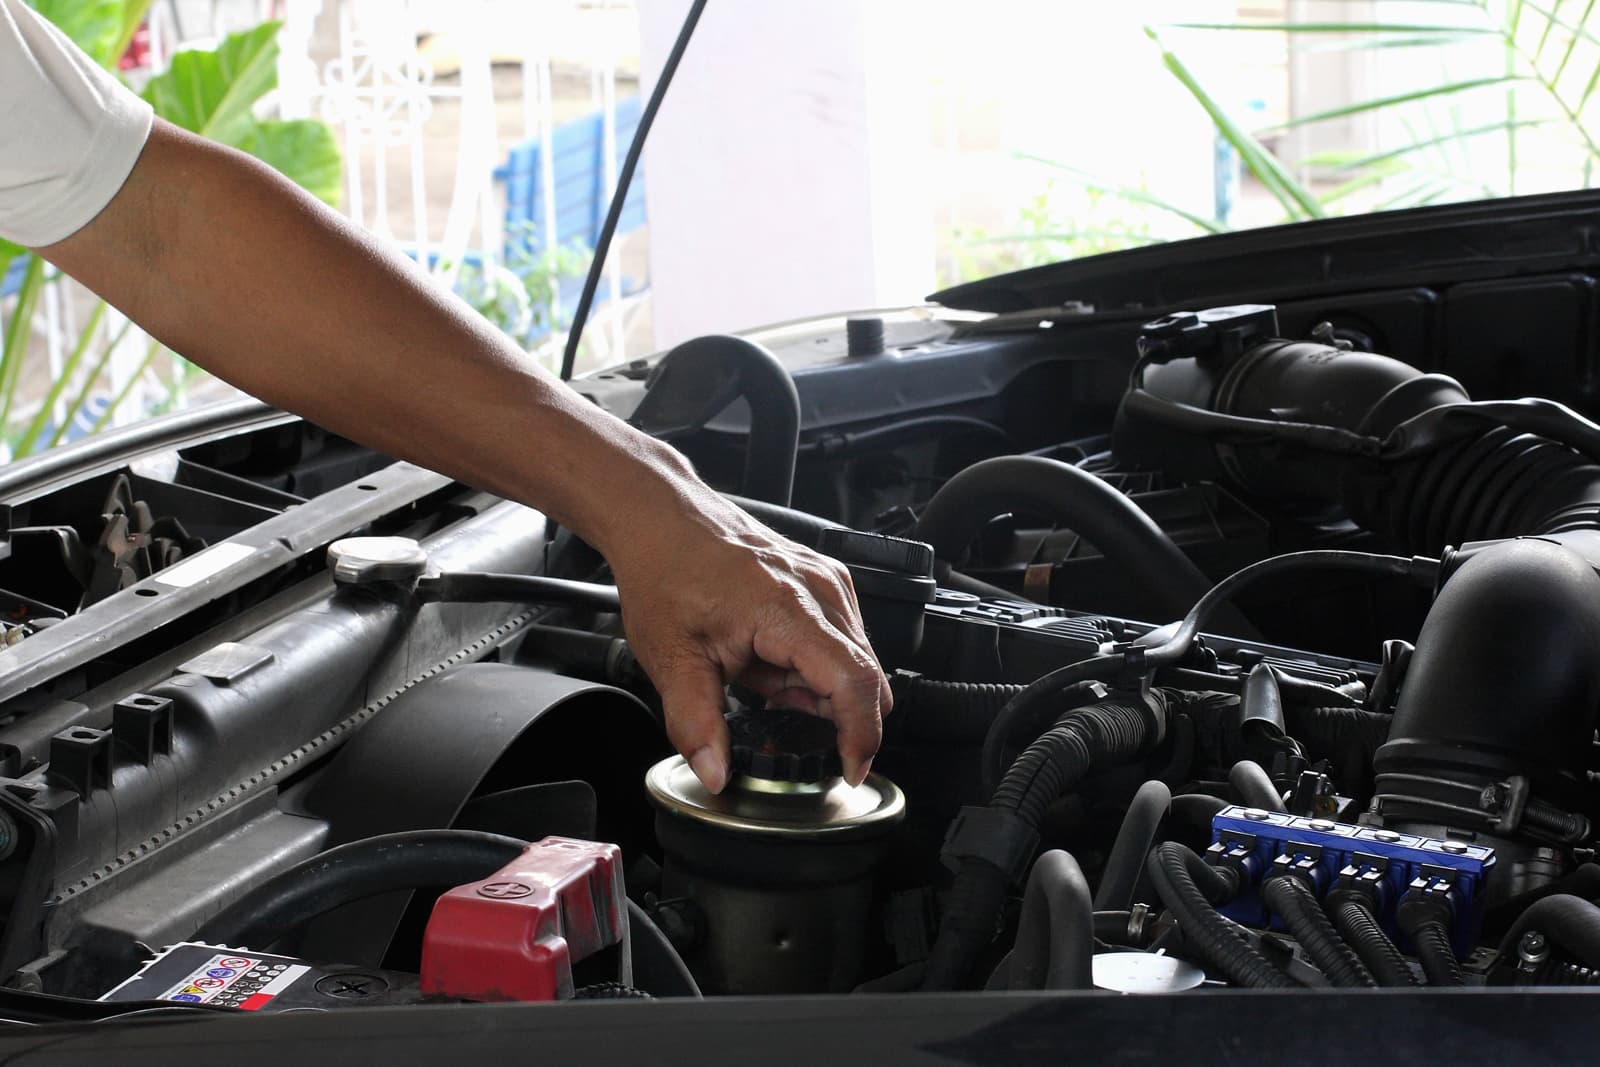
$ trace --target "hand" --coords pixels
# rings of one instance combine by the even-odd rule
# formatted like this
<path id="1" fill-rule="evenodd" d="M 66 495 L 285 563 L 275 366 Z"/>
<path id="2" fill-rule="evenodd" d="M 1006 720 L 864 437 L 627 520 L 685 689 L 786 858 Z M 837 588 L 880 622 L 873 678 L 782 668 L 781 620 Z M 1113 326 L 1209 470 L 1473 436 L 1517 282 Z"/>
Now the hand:
<path id="1" fill-rule="evenodd" d="M 811 711 L 835 722 L 845 778 L 854 785 L 864 780 L 882 737 L 882 718 L 891 708 L 890 688 L 870 650 L 847 569 L 841 564 L 782 538 L 710 490 L 695 483 L 682 494 L 676 507 L 659 508 L 639 523 L 646 532 L 630 539 L 625 550 L 612 549 L 610 560 L 622 598 L 624 625 L 631 647 L 661 695 L 669 738 L 708 790 L 720 793 L 728 778 L 728 739 L 723 717 L 723 686 L 737 682 L 777 704 Z"/>

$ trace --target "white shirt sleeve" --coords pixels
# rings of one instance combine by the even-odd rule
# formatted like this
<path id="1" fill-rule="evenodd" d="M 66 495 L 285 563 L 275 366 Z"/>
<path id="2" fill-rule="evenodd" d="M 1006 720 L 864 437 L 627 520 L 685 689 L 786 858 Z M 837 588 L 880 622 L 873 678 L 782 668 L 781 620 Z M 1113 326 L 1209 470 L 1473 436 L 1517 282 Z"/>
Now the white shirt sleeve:
<path id="1" fill-rule="evenodd" d="M 65 239 L 92 220 L 121 188 L 147 140 L 153 119 L 150 106 L 86 56 L 62 33 L 19 0 L 0 0 L 0 236 L 25 246 L 39 247 Z"/>

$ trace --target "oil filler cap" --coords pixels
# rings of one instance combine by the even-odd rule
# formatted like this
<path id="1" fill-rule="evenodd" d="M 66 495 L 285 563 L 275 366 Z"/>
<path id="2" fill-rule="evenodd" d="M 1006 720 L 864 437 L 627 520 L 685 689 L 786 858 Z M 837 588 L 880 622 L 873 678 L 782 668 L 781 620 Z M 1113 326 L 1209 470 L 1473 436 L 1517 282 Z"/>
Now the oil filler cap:
<path id="1" fill-rule="evenodd" d="M 730 762 L 733 773 L 769 781 L 809 784 L 819 783 L 842 776 L 842 765 L 837 750 L 837 731 L 832 721 L 792 708 L 768 708 L 760 711 L 740 710 L 727 716 L 730 739 Z"/>

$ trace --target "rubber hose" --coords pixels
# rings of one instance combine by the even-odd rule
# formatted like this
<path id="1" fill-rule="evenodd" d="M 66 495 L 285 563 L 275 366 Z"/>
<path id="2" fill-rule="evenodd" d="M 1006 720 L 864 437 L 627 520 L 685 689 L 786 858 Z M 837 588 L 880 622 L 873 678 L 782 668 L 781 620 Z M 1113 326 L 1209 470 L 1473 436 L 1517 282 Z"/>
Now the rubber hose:
<path id="1" fill-rule="evenodd" d="M 1126 496 L 1098 477 L 1061 461 L 1028 456 L 1000 456 L 971 465 L 946 482 L 927 503 L 912 537 L 932 544 L 938 558 L 955 562 L 994 516 L 1014 510 L 1055 522 L 1081 535 L 1152 595 L 1172 617 L 1182 616 L 1213 584 L 1152 519 Z"/>
<path id="2" fill-rule="evenodd" d="M 1010 989 L 1019 990 L 1092 989 L 1093 911 L 1087 882 L 1076 860 L 1064 850 L 1049 850 L 1035 862 L 1026 887 L 1010 969 Z"/>
<path id="3" fill-rule="evenodd" d="M 1267 878 L 1260 890 L 1262 901 L 1272 913 L 1279 917 L 1318 967 L 1333 985 L 1344 987 L 1376 987 L 1376 981 L 1349 946 L 1343 942 L 1327 915 L 1323 912 L 1312 890 L 1300 879 L 1292 875 L 1275 875 Z"/>
<path id="4" fill-rule="evenodd" d="M 723 494 L 727 499 L 766 526 L 790 540 L 815 550 L 820 542 L 823 531 L 836 528 L 842 528 L 842 524 L 802 511 L 761 500 L 734 494 Z"/>
<path id="5" fill-rule="evenodd" d="M 1135 794 L 1122 821 L 1093 902 L 1096 911 L 1128 909 L 1133 901 L 1139 878 L 1161 822 L 1171 807 L 1172 798 L 1170 790 L 1163 782 L 1152 780 L 1144 783 Z"/>
<path id="6" fill-rule="evenodd" d="M 1450 941 L 1447 929 L 1442 922 L 1430 919 L 1417 924 L 1407 931 L 1413 942 L 1417 957 L 1431 986 L 1460 986 L 1464 984 L 1464 978 Z"/>
<path id="7" fill-rule="evenodd" d="M 1367 906 L 1355 899 L 1347 899 L 1328 905 L 1331 917 L 1344 940 L 1350 945 L 1372 974 L 1380 987 L 1414 986 L 1418 984 L 1414 974 L 1399 950 L 1383 931 Z"/>
<path id="8" fill-rule="evenodd" d="M 1024 687 L 1020 685 L 973 683 L 935 680 L 908 674 L 896 674 L 890 680 L 897 714 L 888 720 L 906 736 L 933 741 L 977 742 L 982 740 L 1000 709 Z"/>
<path id="9" fill-rule="evenodd" d="M 1258 762 L 1246 759 L 1236 762 L 1229 772 L 1228 778 L 1230 785 L 1238 795 L 1241 803 L 1249 807 L 1281 813 L 1287 810 L 1280 795 L 1270 777 Z"/>
<path id="10" fill-rule="evenodd" d="M 1287 731 L 1311 757 L 1333 759 L 1343 770 L 1364 772 L 1370 767 L 1377 750 L 1386 742 L 1393 719 L 1391 715 L 1350 707 L 1333 706 L 1299 707 L 1289 704 L 1284 708 Z"/>
<path id="11" fill-rule="evenodd" d="M 1037 828 L 1047 807 L 1094 768 L 1116 764 L 1136 757 L 1158 742 L 1164 703 L 1156 711 L 1132 705 L 1108 703 L 1073 709 L 1017 758 L 994 795 L 990 806 L 1012 811 L 1030 827 Z M 993 939 L 1005 901 L 1010 876 L 985 858 L 962 857 L 946 903 L 943 920 L 929 956 L 924 988 L 933 990 L 966 988 L 983 948 Z"/>
<path id="12" fill-rule="evenodd" d="M 191 939 L 214 944 L 263 949 L 308 921 L 344 904 L 393 891 L 462 885 L 488 876 L 516 858 L 529 846 L 527 842 L 506 836 L 463 830 L 420 830 L 377 836 L 344 844 L 296 863 L 244 895 L 199 928 Z"/>
<path id="13" fill-rule="evenodd" d="M 1164 905 L 1173 913 L 1185 937 L 1186 945 L 1233 983 L 1250 988 L 1296 988 L 1295 983 L 1247 941 L 1243 939 L 1213 905 L 1227 900 L 1237 889 L 1237 875 L 1208 866 L 1192 850 L 1175 842 L 1165 842 L 1152 851 L 1147 869 Z"/>
<path id="14" fill-rule="evenodd" d="M 791 500 L 801 419 L 799 395 L 791 375 L 778 358 L 761 344 L 733 335 L 707 335 L 682 342 L 663 356 L 648 378 L 647 391 L 629 420 L 645 432 L 660 435 L 700 428 L 740 396 L 748 402 L 751 417 L 740 494 L 787 507 Z"/>
<path id="15" fill-rule="evenodd" d="M 1500 942 L 1501 957 L 1514 958 L 1522 934 L 1529 930 L 1538 930 L 1552 942 L 1587 967 L 1600 969 L 1600 907 L 1580 897 L 1567 894 L 1555 894 L 1536 901 L 1527 908 L 1511 927 Z"/>
<path id="16" fill-rule="evenodd" d="M 1174 818 L 1187 825 L 1209 829 L 1215 815 L 1231 806 L 1228 801 L 1208 794 L 1193 793 L 1179 795 L 1172 798 L 1171 809 Z"/>

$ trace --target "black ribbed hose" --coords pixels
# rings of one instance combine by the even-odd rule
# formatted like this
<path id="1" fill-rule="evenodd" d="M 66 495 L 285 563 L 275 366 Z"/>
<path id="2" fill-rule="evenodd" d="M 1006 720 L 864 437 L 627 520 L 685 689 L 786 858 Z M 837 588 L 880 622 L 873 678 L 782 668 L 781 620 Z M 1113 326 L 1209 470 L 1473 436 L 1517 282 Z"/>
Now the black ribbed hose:
<path id="1" fill-rule="evenodd" d="M 1149 707 L 1131 703 L 1104 702 L 1071 710 L 1015 760 L 988 806 L 1012 814 L 1025 827 L 1036 830 L 1047 807 L 1091 771 L 1140 757 L 1161 740 L 1166 706 L 1159 694 L 1151 694 Z M 1013 875 L 986 857 L 961 855 L 938 934 L 931 950 L 923 988 L 930 990 L 962 989 L 970 986 L 979 957 L 995 935 Z"/>
<path id="2" fill-rule="evenodd" d="M 1104 872 L 1094 899 L 1095 910 L 1126 910 L 1132 902 L 1139 878 L 1161 822 L 1170 808 L 1172 800 L 1170 789 L 1161 781 L 1153 780 L 1144 783 L 1136 793 L 1122 822 L 1105 866 Z"/>
<path id="3" fill-rule="evenodd" d="M 1419 961 L 1430 985 L 1437 986 L 1460 986 L 1464 984 L 1464 977 L 1450 942 L 1448 931 L 1444 924 L 1436 920 L 1428 920 L 1417 925 L 1409 932 Z"/>
<path id="4" fill-rule="evenodd" d="M 1210 867 L 1188 847 L 1175 842 L 1164 842 L 1151 853 L 1147 868 L 1163 904 L 1174 914 L 1188 947 L 1202 962 L 1222 973 L 1231 983 L 1250 988 L 1294 988 L 1296 984 L 1265 957 L 1217 911 L 1215 905 L 1231 898 L 1238 890 L 1238 874 L 1230 869 Z"/>
<path id="5" fill-rule="evenodd" d="M 1293 875 L 1270 875 L 1261 886 L 1261 896 L 1269 911 L 1280 918 L 1314 962 L 1334 986 L 1347 987 L 1374 987 L 1378 984 L 1349 946 L 1344 943 L 1328 917 L 1322 910 L 1312 890 L 1299 878 Z"/>
<path id="6" fill-rule="evenodd" d="M 1331 897 L 1327 903 L 1327 909 L 1339 933 L 1369 970 L 1380 986 L 1389 987 L 1414 986 L 1418 984 L 1414 974 L 1400 951 L 1382 930 L 1365 901 L 1349 896 L 1341 898 Z"/>
<path id="7" fill-rule="evenodd" d="M 929 741 L 978 742 L 984 738 L 994 718 L 1010 699 L 1025 687 L 1019 685 L 941 681 L 901 672 L 890 678 L 896 712 L 889 720 L 889 725 L 910 736 Z"/>

